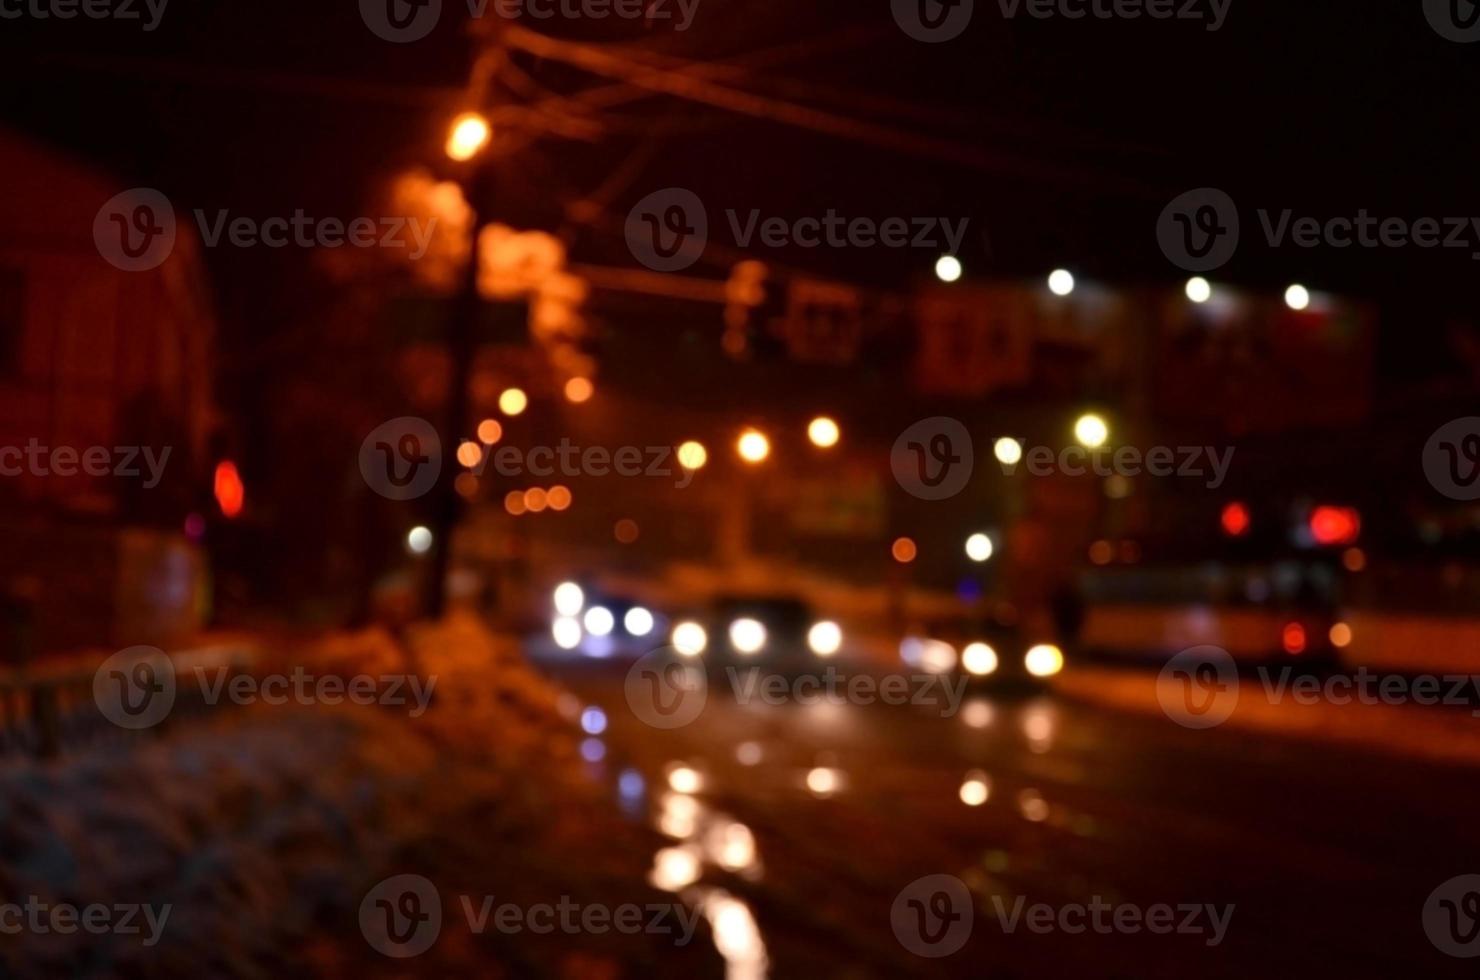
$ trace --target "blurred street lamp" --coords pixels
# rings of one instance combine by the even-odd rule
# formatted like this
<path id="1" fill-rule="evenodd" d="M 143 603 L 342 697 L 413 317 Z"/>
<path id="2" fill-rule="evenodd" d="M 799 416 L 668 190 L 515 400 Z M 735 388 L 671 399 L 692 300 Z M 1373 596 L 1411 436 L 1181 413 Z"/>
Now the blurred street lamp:
<path id="1" fill-rule="evenodd" d="M 502 425 L 495 419 L 484 419 L 477 428 L 477 434 L 480 441 L 485 444 L 490 445 L 497 443 L 502 436 Z"/>
<path id="2" fill-rule="evenodd" d="M 425 554 L 431 547 L 433 540 L 433 533 L 426 526 L 416 526 L 409 531 L 406 538 L 406 544 L 409 551 L 414 554 L 419 555 Z"/>
<path id="3" fill-rule="evenodd" d="M 914 541 L 908 537 L 900 537 L 894 541 L 891 547 L 891 554 L 896 561 L 902 564 L 908 564 L 916 558 L 918 550 Z"/>
<path id="4" fill-rule="evenodd" d="M 742 434 L 737 442 L 737 450 L 741 458 L 748 463 L 757 464 L 765 460 L 770 455 L 770 443 L 765 435 L 754 429 L 748 429 Z"/>
<path id="5" fill-rule="evenodd" d="M 1074 427 L 1075 437 L 1080 444 L 1087 448 L 1094 449 L 1101 447 L 1108 441 L 1109 435 L 1108 425 L 1102 417 L 1093 413 L 1086 413 L 1077 420 Z"/>
<path id="6" fill-rule="evenodd" d="M 1075 287 L 1075 278 L 1069 271 L 1062 269 L 1056 269 L 1048 276 L 1048 285 L 1051 292 L 1062 297 L 1070 295 Z"/>
<path id="7" fill-rule="evenodd" d="M 840 429 L 834 420 L 825 416 L 819 416 L 812 420 L 808 428 L 808 435 L 811 442 L 819 448 L 831 448 L 839 442 L 840 436 Z"/>
<path id="8" fill-rule="evenodd" d="M 1022 445 L 1017 439 L 1009 437 L 1001 437 L 995 441 L 993 449 L 997 461 L 1005 466 L 1014 466 L 1021 461 L 1023 454 Z"/>
<path id="9" fill-rule="evenodd" d="M 1194 303 L 1201 304 L 1206 302 L 1211 298 L 1212 292 L 1211 286 L 1207 279 L 1199 276 L 1188 280 L 1185 287 L 1185 293 L 1188 299 Z"/>
<path id="10" fill-rule="evenodd" d="M 677 451 L 678 461 L 683 468 L 691 471 L 701 469 L 707 463 L 707 451 L 701 443 L 690 439 L 681 444 Z"/>
<path id="11" fill-rule="evenodd" d="M 963 273 L 962 263 L 954 255 L 942 255 L 935 264 L 935 273 L 939 280 L 946 283 L 953 283 L 959 280 Z"/>
<path id="12" fill-rule="evenodd" d="M 524 391 L 518 388 L 510 388 L 501 393 L 498 400 L 499 409 L 507 415 L 512 417 L 522 414 L 528 406 L 528 398 Z"/>
<path id="13" fill-rule="evenodd" d="M 1287 306 L 1293 311 L 1302 311 L 1308 308 L 1312 299 L 1307 288 L 1299 284 L 1292 284 L 1286 291 L 1284 296 Z"/>
<path id="14" fill-rule="evenodd" d="M 456 117 L 452 123 L 445 149 L 448 156 L 454 161 L 465 162 L 472 159 L 491 141 L 491 128 L 486 118 L 475 112 L 466 112 Z"/>
<path id="15" fill-rule="evenodd" d="M 564 387 L 564 393 L 567 400 L 574 404 L 581 404 L 591 399 L 594 394 L 594 385 L 589 379 L 582 377 L 575 377 L 568 380 Z"/>
<path id="16" fill-rule="evenodd" d="M 966 555 L 974 562 L 984 562 L 991 558 L 994 548 L 990 537 L 984 533 L 975 533 L 968 537 L 965 546 Z"/>

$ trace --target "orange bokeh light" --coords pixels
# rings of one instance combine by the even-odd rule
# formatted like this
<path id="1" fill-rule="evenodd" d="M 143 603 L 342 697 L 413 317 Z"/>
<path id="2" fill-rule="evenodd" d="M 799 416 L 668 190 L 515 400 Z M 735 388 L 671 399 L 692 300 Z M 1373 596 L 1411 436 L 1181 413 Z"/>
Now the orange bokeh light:
<path id="1" fill-rule="evenodd" d="M 571 491 L 563 485 L 557 485 L 549 489 L 547 496 L 547 502 L 550 509 L 557 512 L 565 510 L 570 507 L 573 499 Z"/>
<path id="2" fill-rule="evenodd" d="M 478 465 L 483 457 L 483 451 L 480 445 L 471 441 L 464 441 L 459 446 L 457 452 L 458 462 L 463 466 L 470 469 Z"/>
<path id="3" fill-rule="evenodd" d="M 502 426 L 496 419 L 485 419 L 478 426 L 477 433 L 479 440 L 483 443 L 489 445 L 495 444 L 501 439 L 503 432 Z"/>
<path id="4" fill-rule="evenodd" d="M 546 509 L 548 502 L 547 492 L 541 488 L 532 488 L 524 492 L 524 506 L 530 513 L 539 513 Z"/>
<path id="5" fill-rule="evenodd" d="M 914 541 L 907 537 L 900 537 L 894 541 L 891 550 L 893 558 L 899 563 L 911 563 L 917 556 L 918 550 Z"/>
<path id="6" fill-rule="evenodd" d="M 564 388 L 565 397 L 573 404 L 581 404 L 591 399 L 594 394 L 594 385 L 589 379 L 582 377 L 574 377 L 567 381 Z"/>

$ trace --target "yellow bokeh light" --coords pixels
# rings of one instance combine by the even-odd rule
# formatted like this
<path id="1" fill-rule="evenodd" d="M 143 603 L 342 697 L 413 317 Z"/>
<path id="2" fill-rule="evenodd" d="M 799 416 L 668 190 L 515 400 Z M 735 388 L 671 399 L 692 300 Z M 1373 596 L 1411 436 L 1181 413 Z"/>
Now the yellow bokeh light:
<path id="1" fill-rule="evenodd" d="M 696 470 L 702 468 L 707 463 L 707 451 L 703 445 L 696 441 L 691 440 L 683 443 L 678 447 L 677 454 L 680 465 L 684 468 L 690 470 Z"/>
<path id="2" fill-rule="evenodd" d="M 525 392 L 518 388 L 508 388 L 500 394 L 498 403 L 500 410 L 509 416 L 517 416 L 523 413 L 528 405 L 528 398 Z"/>
<path id="3" fill-rule="evenodd" d="M 811 421 L 808 428 L 808 437 L 813 444 L 820 448 L 831 448 L 839 442 L 840 436 L 840 428 L 834 420 L 825 416 L 819 416 Z"/>
<path id="4" fill-rule="evenodd" d="M 1102 417 L 1092 413 L 1086 413 L 1077 420 L 1074 427 L 1075 438 L 1084 447 L 1093 449 L 1101 447 L 1108 441 L 1109 435 L 1108 425 Z"/>
<path id="5" fill-rule="evenodd" d="M 461 162 L 469 160 L 485 147 L 491 138 L 491 128 L 486 118 L 474 111 L 459 115 L 453 122 L 446 146 L 446 152 L 451 159 Z"/>
<path id="6" fill-rule="evenodd" d="M 737 443 L 737 449 L 742 459 L 750 463 L 758 463 L 763 461 L 770 455 L 770 443 L 765 435 L 756 430 L 752 429 L 742 433 Z"/>

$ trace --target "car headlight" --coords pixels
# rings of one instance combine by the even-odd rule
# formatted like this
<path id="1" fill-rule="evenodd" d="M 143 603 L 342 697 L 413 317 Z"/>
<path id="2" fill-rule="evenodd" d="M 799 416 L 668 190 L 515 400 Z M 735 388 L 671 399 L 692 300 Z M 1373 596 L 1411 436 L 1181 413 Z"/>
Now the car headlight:
<path id="1" fill-rule="evenodd" d="M 560 616 L 555 619 L 552 625 L 552 635 L 555 642 L 561 649 L 570 650 L 579 646 L 583 635 L 582 628 L 579 621 L 572 617 Z"/>
<path id="2" fill-rule="evenodd" d="M 995 672 L 999 664 L 998 654 L 989 644 L 982 642 L 974 642 L 967 645 L 962 652 L 961 660 L 963 668 L 969 673 L 978 676 L 986 676 Z"/>
<path id="3" fill-rule="evenodd" d="M 671 639 L 673 647 L 681 654 L 687 656 L 696 656 L 704 651 L 707 646 L 707 633 L 700 624 L 690 621 L 677 623 L 673 629 Z"/>
<path id="4" fill-rule="evenodd" d="M 728 631 L 731 645 L 740 653 L 753 654 L 764 648 L 767 638 L 765 627 L 758 621 L 748 617 L 735 620 L 731 623 Z"/>
<path id="5" fill-rule="evenodd" d="M 1024 662 L 1028 672 L 1034 676 L 1040 678 L 1053 676 L 1062 670 L 1064 663 L 1064 657 L 1062 652 L 1057 646 L 1050 644 L 1041 644 L 1034 646 L 1027 651 Z"/>
<path id="6" fill-rule="evenodd" d="M 807 643 L 812 652 L 820 656 L 829 656 L 835 653 L 840 649 L 842 642 L 842 633 L 838 624 L 831 621 L 821 621 L 812 625 L 807 636 Z"/>
<path id="7" fill-rule="evenodd" d="M 605 636 L 611 633 L 615 624 L 615 619 L 611 611 L 601 606 L 594 606 L 585 612 L 584 623 L 586 630 L 594 636 Z"/>
<path id="8" fill-rule="evenodd" d="M 623 618 L 623 624 L 626 631 L 634 637 L 640 637 L 647 636 L 654 627 L 654 618 L 651 612 L 642 606 L 632 606 L 625 614 Z"/>
<path id="9" fill-rule="evenodd" d="M 584 605 L 584 592 L 575 582 L 564 582 L 555 589 L 553 595 L 553 603 L 556 610 L 561 616 L 572 617 L 579 615 Z"/>

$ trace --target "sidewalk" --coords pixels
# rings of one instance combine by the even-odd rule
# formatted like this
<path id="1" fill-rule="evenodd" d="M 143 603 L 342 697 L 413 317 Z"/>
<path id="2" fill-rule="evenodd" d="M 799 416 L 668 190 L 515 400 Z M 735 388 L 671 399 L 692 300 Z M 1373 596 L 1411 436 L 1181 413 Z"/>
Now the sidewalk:
<path id="1" fill-rule="evenodd" d="M 1270 698 L 1259 675 L 1240 678 L 1238 703 L 1221 728 L 1329 743 L 1408 758 L 1480 766 L 1480 717 L 1472 716 L 1472 708 L 1460 705 L 1374 704 L 1298 703 L 1287 689 L 1278 703 Z M 1054 689 L 1060 696 L 1121 710 L 1156 716 L 1170 725 L 1176 723 L 1163 712 L 1157 696 L 1157 672 L 1150 670 L 1114 669 L 1079 665 L 1067 670 L 1054 682 Z"/>

